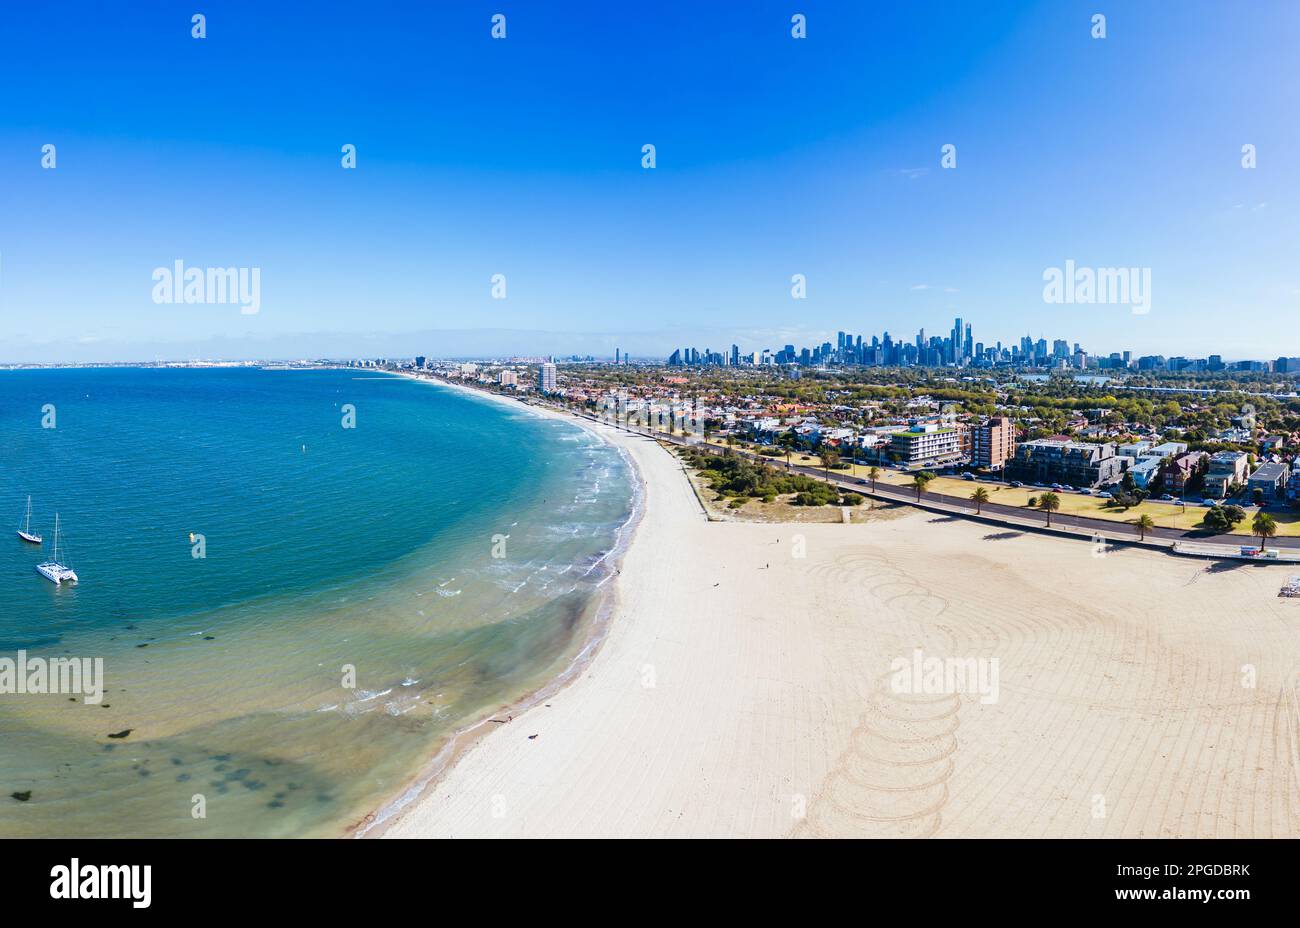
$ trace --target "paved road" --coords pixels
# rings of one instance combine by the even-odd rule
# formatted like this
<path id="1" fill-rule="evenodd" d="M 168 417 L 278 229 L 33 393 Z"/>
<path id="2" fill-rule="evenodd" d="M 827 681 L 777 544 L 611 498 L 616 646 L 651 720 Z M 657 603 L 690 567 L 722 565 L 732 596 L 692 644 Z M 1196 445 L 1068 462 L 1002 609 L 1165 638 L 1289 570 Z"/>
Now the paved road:
<path id="1" fill-rule="evenodd" d="M 1052 513 L 1052 528 L 1072 528 L 1078 532 L 1102 533 L 1108 536 L 1129 536 L 1135 541 L 1139 540 L 1139 533 L 1135 526 L 1125 522 L 1058 513 Z M 1158 527 L 1146 531 L 1147 540 L 1159 539 L 1236 547 L 1258 543 L 1258 539 L 1242 534 L 1213 535 L 1198 531 Z M 841 489 L 884 499 L 913 504 L 917 502 L 916 491 L 911 488 L 878 482 L 874 492 L 869 485 L 859 485 L 856 478 L 837 476 L 832 473 L 831 483 Z M 961 510 L 963 514 L 975 515 L 973 503 L 967 498 L 931 492 L 922 494 L 922 504 Z M 1032 518 L 1034 511 L 1027 508 L 989 502 L 983 505 L 981 513 L 993 517 L 1006 517 L 1021 521 Z M 679 446 L 705 448 L 711 453 L 721 453 L 724 449 L 695 440 L 660 433 L 652 436 Z M 1300 548 L 1300 537 L 1289 536 L 1270 539 L 1267 546 L 1281 548 Z M 788 470 L 822 480 L 826 479 L 826 473 L 818 468 L 794 464 Z M 734 454 L 779 467 L 781 462 L 750 452 L 733 449 Z M 611 424 L 596 417 L 584 416 L 594 421 Z M 647 434 L 640 429 L 628 428 L 624 430 Z M 972 487 L 981 485 L 972 480 Z M 1045 514 L 1042 525 L 1046 526 Z"/>

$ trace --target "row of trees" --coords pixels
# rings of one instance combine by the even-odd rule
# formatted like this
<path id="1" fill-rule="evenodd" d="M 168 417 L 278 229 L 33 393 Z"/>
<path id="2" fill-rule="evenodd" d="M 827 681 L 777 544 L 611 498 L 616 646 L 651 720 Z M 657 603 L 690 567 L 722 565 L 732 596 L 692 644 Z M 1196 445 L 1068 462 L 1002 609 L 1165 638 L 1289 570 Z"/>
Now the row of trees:
<path id="1" fill-rule="evenodd" d="M 771 503 L 779 495 L 794 494 L 793 504 L 802 506 L 843 505 L 858 505 L 864 500 L 859 494 L 842 494 L 834 485 L 805 475 L 785 473 L 766 464 L 750 461 L 729 452 L 717 456 L 702 448 L 685 448 L 679 453 L 687 465 L 697 470 L 700 475 L 721 498 L 729 498 L 731 508 L 738 508 L 746 499 L 755 498 Z"/>

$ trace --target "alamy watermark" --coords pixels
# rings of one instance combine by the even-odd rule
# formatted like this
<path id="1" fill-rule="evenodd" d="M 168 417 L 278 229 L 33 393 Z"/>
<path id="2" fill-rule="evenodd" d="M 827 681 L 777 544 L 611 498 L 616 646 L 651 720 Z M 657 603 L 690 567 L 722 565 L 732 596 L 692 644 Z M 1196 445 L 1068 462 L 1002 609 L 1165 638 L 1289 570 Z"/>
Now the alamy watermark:
<path id="1" fill-rule="evenodd" d="M 1043 295 L 1044 302 L 1059 304 L 1114 304 L 1131 306 L 1133 314 L 1142 315 L 1149 313 L 1151 306 L 1151 267 L 1078 267 L 1072 259 L 1066 261 L 1064 268 L 1050 267 L 1044 270 L 1042 278 L 1045 283 Z"/>
<path id="2" fill-rule="evenodd" d="M 97 706 L 102 701 L 104 690 L 103 658 L 73 658 L 57 657 L 48 659 L 28 656 L 26 650 L 18 650 L 16 658 L 0 658 L 0 695 L 59 694 L 73 696 L 82 695 L 84 703 Z"/>
<path id="3" fill-rule="evenodd" d="M 159 267 L 154 269 L 152 279 L 155 284 L 152 291 L 153 302 L 157 304 L 183 303 L 188 304 L 237 304 L 242 314 L 251 315 L 260 313 L 260 267 L 232 267 L 186 268 L 182 260 L 175 260 L 173 267 Z"/>
<path id="4" fill-rule="evenodd" d="M 148 908 L 151 903 L 151 865 L 105 865 L 81 864 L 80 859 L 73 856 L 68 865 L 57 865 L 51 869 L 50 897 L 54 899 L 77 900 L 130 900 L 133 907 L 139 909 Z"/>
<path id="5" fill-rule="evenodd" d="M 999 694 L 999 660 L 995 658 L 926 657 L 920 648 L 913 650 L 911 657 L 897 657 L 891 663 L 890 689 L 896 694 L 933 695 L 978 694 L 982 704 L 997 703 Z"/>

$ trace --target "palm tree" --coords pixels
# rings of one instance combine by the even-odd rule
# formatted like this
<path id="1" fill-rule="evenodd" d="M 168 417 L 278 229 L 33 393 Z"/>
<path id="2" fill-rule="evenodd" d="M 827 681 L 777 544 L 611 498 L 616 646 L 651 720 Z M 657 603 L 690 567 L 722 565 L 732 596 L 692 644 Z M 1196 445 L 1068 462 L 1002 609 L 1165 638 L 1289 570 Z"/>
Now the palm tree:
<path id="1" fill-rule="evenodd" d="M 1038 508 L 1046 513 L 1047 517 L 1047 528 L 1051 527 L 1051 513 L 1060 509 L 1060 498 L 1056 493 L 1049 491 L 1042 494 L 1038 501 Z"/>
<path id="2" fill-rule="evenodd" d="M 922 471 L 914 476 L 912 482 L 917 494 L 917 502 L 919 503 L 922 495 L 931 481 L 935 479 L 935 475 L 926 471 Z"/>
<path id="3" fill-rule="evenodd" d="M 1140 536 L 1140 541 L 1144 540 L 1146 531 L 1153 529 L 1155 526 L 1155 522 L 1151 515 L 1145 513 L 1132 520 L 1135 527 L 1139 530 Z"/>
<path id="4" fill-rule="evenodd" d="M 1268 538 L 1274 537 L 1277 533 L 1277 525 L 1273 516 L 1263 511 L 1258 511 L 1255 516 L 1252 523 L 1253 533 L 1259 535 L 1261 540 L 1261 551 L 1264 547 Z"/>
<path id="5" fill-rule="evenodd" d="M 981 514 L 982 505 L 990 500 L 990 496 L 989 491 L 984 487 L 977 487 L 969 497 L 976 505 L 977 511 L 977 515 Z"/>
<path id="6" fill-rule="evenodd" d="M 839 454 L 837 450 L 828 446 L 819 448 L 819 454 L 825 471 L 827 483 L 830 481 L 830 468 L 839 463 Z"/>
<path id="7" fill-rule="evenodd" d="M 873 466 L 868 470 L 867 475 L 871 482 L 872 493 L 874 493 L 876 489 L 876 484 L 881 472 L 879 467 Z"/>
<path id="8" fill-rule="evenodd" d="M 796 439 L 792 432 L 787 431 L 778 437 L 778 446 L 785 448 L 785 454 L 788 473 L 791 469 L 791 462 L 792 448 Z"/>

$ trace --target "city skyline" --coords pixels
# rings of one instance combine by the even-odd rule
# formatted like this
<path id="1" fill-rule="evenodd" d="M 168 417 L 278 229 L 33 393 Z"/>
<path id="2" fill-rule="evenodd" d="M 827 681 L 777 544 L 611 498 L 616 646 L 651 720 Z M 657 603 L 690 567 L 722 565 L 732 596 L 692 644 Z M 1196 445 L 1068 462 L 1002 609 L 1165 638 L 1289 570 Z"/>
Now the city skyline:
<path id="1" fill-rule="evenodd" d="M 189 15 L 129 9 L 110 16 L 93 4 L 9 10 L 1 43 L 11 76 L 0 89 L 0 361 L 58 362 L 392 354 L 425 332 L 444 338 L 418 350 L 453 355 L 631 352 L 638 357 L 664 356 L 681 343 L 819 344 L 843 326 L 904 332 L 944 315 L 983 319 L 990 331 L 1044 333 L 1069 329 L 1083 345 L 1123 341 L 1132 352 L 1260 358 L 1277 353 L 1275 327 L 1300 309 L 1296 165 L 1300 129 L 1289 116 L 1300 78 L 1285 62 L 1300 35 L 1300 9 L 1278 2 L 1258 17 L 1229 17 L 1213 4 L 1134 3 L 1108 13 L 1105 37 L 1094 37 L 1093 8 L 1083 3 L 917 4 L 895 9 L 806 3 L 806 39 L 792 36 L 791 9 L 770 2 L 737 11 L 678 7 L 647 23 L 633 11 L 580 2 L 508 11 L 508 36 L 494 40 L 489 10 L 377 8 L 359 22 L 340 11 L 214 6 L 203 39 L 192 38 Z M 252 303 L 156 300 L 155 273 L 179 266 L 259 272 L 260 297 Z M 1045 275 L 1074 264 L 1098 274 L 1128 269 L 1147 285 L 1141 313 L 1122 301 L 1045 297 Z M 323 37 L 349 35 L 345 66 Z M 70 35 L 56 21 L 69 14 L 88 26 Z M 600 42 L 573 23 L 601 21 Z"/>
<path id="2" fill-rule="evenodd" d="M 810 346 L 797 346 L 791 342 L 774 351 L 769 347 L 744 353 L 736 343 L 723 352 L 684 346 L 673 351 L 666 360 L 667 366 L 752 366 L 765 365 L 901 367 L 945 367 L 986 369 L 1001 366 L 1121 369 L 1222 371 L 1227 370 L 1293 372 L 1300 369 L 1300 359 L 1291 357 L 1235 359 L 1216 354 L 1198 358 L 1174 354 L 1140 355 L 1128 349 L 1091 352 L 1077 341 L 1066 338 L 1025 335 L 1004 345 L 1000 337 L 987 342 L 974 336 L 974 323 L 957 316 L 947 334 L 927 334 L 922 326 L 911 340 L 893 337 L 888 331 L 868 336 L 838 329 L 834 344 L 829 340 Z"/>

